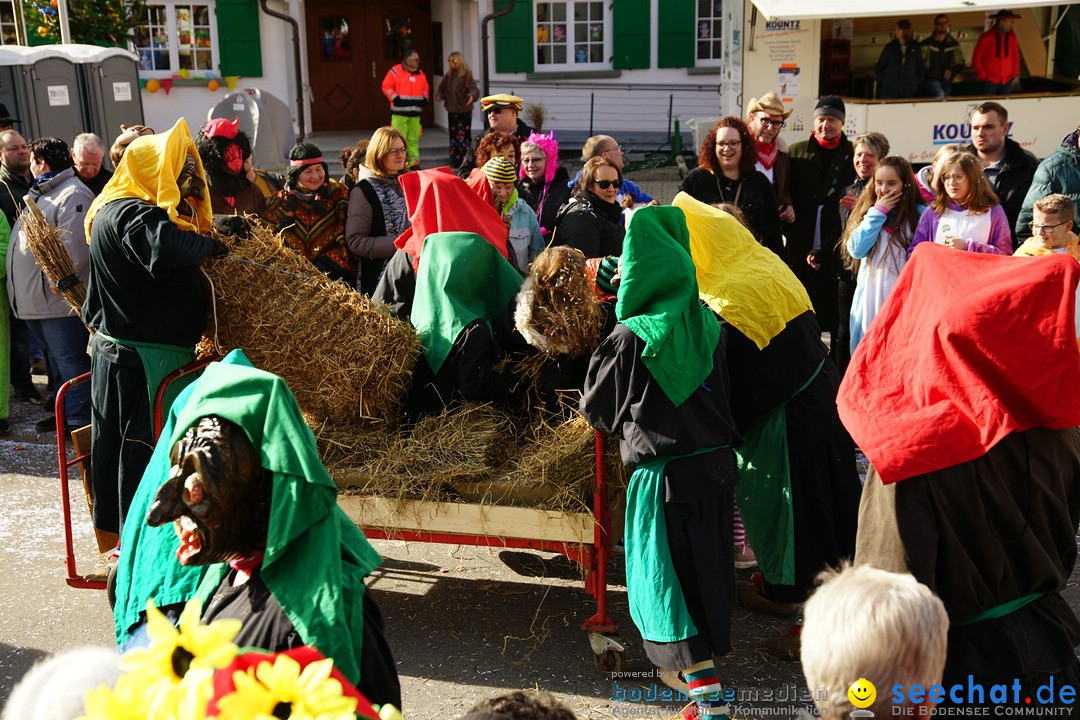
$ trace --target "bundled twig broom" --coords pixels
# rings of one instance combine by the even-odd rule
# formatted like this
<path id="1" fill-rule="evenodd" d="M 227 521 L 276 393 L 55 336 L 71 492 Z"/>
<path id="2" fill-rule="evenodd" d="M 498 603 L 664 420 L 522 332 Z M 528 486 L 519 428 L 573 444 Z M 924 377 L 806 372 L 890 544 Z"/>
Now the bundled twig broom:
<path id="1" fill-rule="evenodd" d="M 35 257 L 39 266 L 53 285 L 57 287 L 65 300 L 80 315 L 86 295 L 85 285 L 79 277 L 67 249 L 56 228 L 51 225 L 30 197 L 25 198 L 27 208 L 22 215 L 22 230 L 25 234 L 27 245 Z"/>

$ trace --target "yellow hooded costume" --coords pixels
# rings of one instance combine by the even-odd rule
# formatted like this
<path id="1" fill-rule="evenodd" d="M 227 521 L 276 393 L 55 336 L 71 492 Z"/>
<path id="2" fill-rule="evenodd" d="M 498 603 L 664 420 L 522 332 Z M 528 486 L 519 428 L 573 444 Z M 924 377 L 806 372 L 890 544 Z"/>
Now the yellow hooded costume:
<path id="1" fill-rule="evenodd" d="M 683 210 L 690 235 L 691 252 L 695 265 L 700 298 L 715 312 L 745 335 L 762 350 L 793 319 L 813 308 L 805 288 L 776 254 L 756 241 L 752 234 L 730 214 L 699 201 L 681 191 L 671 204 Z"/>
<path id="2" fill-rule="evenodd" d="M 180 214 L 181 192 L 177 182 L 187 158 L 192 158 L 197 165 L 199 177 L 205 186 L 205 171 L 185 120 L 181 117 L 168 132 L 138 137 L 129 145 L 113 176 L 88 210 L 85 223 L 87 241 L 90 241 L 92 224 L 97 211 L 112 201 L 124 198 L 135 198 L 156 205 L 166 211 L 171 221 L 181 229 L 202 233 L 208 232 L 212 224 L 212 211 L 208 193 L 201 199 L 189 198 L 187 202 L 194 214 Z"/>

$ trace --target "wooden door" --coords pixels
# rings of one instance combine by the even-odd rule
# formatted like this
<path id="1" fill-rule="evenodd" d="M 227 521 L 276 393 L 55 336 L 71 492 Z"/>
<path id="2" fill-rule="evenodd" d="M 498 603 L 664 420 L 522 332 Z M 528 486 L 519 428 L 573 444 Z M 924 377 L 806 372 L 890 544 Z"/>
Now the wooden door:
<path id="1" fill-rule="evenodd" d="M 424 4 L 408 3 L 325 2 L 310 0 L 306 5 L 306 17 L 308 52 L 308 80 L 312 94 L 312 129 L 330 131 L 370 129 L 390 123 L 389 103 L 381 92 L 382 80 L 389 68 L 399 62 L 403 49 L 412 48 L 421 54 L 421 66 L 432 83 L 431 32 L 430 12 Z M 429 126 L 433 123 L 433 112 L 429 104 L 422 116 L 422 124 Z"/>

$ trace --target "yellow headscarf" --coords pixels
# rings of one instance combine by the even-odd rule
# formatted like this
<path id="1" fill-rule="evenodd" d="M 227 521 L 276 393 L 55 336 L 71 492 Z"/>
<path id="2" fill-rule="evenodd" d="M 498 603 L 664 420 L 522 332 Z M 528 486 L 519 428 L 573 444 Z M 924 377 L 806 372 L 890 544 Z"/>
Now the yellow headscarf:
<path id="1" fill-rule="evenodd" d="M 171 221 L 182 229 L 198 232 L 207 232 L 212 224 L 212 213 L 208 189 L 202 201 L 192 198 L 196 211 L 195 224 L 180 216 L 178 209 L 181 198 L 177 181 L 187 157 L 192 157 L 198 165 L 199 176 L 205 181 L 205 171 L 185 120 L 181 117 L 168 132 L 138 137 L 128 146 L 113 176 L 88 210 L 85 222 L 86 236 L 89 243 L 92 223 L 97 212 L 108 203 L 123 198 L 137 198 L 158 206 L 166 211 Z"/>
<path id="2" fill-rule="evenodd" d="M 798 279 L 776 254 L 756 241 L 750 232 L 728 213 L 699 201 L 681 191 L 671 204 L 683 210 L 690 236 L 691 253 L 695 264 L 700 297 L 708 306 L 762 349 L 796 317 L 813 308 L 806 291 Z"/>

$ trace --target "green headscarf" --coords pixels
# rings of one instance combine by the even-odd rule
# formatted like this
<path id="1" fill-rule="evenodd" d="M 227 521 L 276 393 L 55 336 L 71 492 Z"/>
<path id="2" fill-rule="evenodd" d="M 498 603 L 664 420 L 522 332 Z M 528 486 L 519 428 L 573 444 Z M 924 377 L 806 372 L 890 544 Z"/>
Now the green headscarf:
<path id="1" fill-rule="evenodd" d="M 685 216 L 678 207 L 650 206 L 636 211 L 631 217 L 623 243 L 622 275 L 616 308 L 617 318 L 645 343 L 642 360 L 675 406 L 681 405 L 712 371 L 714 354 L 719 338 L 719 325 L 714 315 L 700 303 Z"/>
<path id="2" fill-rule="evenodd" d="M 492 244 L 478 234 L 462 232 L 431 233 L 424 242 L 419 266 L 411 320 L 424 346 L 425 359 L 433 372 L 439 371 L 459 333 L 470 323 L 479 318 L 489 321 L 499 316 L 520 289 L 523 278 Z"/>
<path id="3" fill-rule="evenodd" d="M 352 683 L 359 683 L 362 640 L 364 577 L 381 564 L 381 559 L 360 531 L 336 505 L 337 489 L 319 459 L 313 434 L 304 421 L 292 392 L 282 378 L 251 367 L 214 363 L 207 368 L 178 417 L 169 442 L 170 447 L 204 416 L 215 415 L 240 425 L 259 452 L 262 466 L 272 474 L 272 498 L 266 550 L 261 570 L 263 580 L 306 644 L 316 646 Z M 229 571 L 227 563 L 210 565 L 197 594 L 205 606 Z"/>

